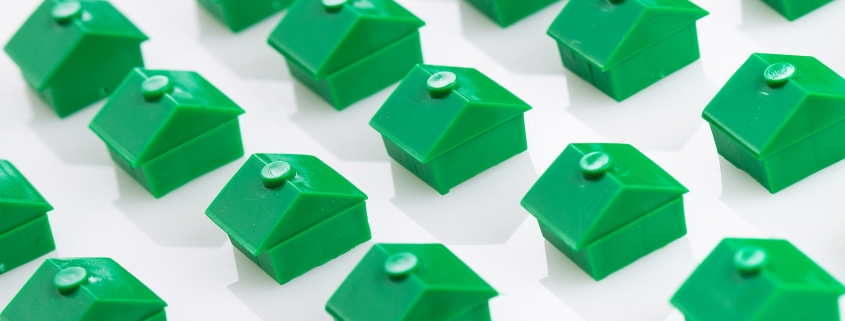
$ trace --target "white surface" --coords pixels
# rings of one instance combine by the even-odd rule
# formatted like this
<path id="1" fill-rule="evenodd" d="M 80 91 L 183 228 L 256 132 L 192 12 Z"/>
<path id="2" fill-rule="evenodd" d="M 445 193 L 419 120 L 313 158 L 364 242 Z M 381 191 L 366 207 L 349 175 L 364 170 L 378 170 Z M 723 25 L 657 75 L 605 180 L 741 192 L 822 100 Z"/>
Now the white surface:
<path id="1" fill-rule="evenodd" d="M 813 55 L 838 72 L 845 75 L 845 24 L 841 24 L 845 1 L 837 1 L 791 24 L 757 0 L 695 0 L 712 14 L 698 22 L 702 59 L 619 104 L 562 68 L 554 41 L 544 32 L 565 3 L 561 2 L 503 31 L 467 5 L 456 0 L 402 0 L 398 1 L 428 23 L 421 31 L 426 63 L 476 67 L 535 107 L 526 114 L 529 150 L 440 196 L 387 157 L 378 134 L 366 124 L 395 85 L 339 113 L 289 77 L 283 58 L 266 45 L 266 38 L 283 13 L 235 36 L 189 0 L 115 0 L 111 1 L 152 39 L 142 46 L 148 68 L 196 70 L 248 111 L 240 118 L 246 152 L 310 153 L 326 161 L 369 195 L 368 207 L 374 242 L 443 242 L 502 294 L 489 302 L 495 320 L 679 321 L 683 318 L 668 305 L 669 297 L 723 236 L 787 238 L 839 279 L 845 281 L 845 233 L 845 199 L 839 194 L 845 187 L 845 163 L 840 162 L 772 196 L 748 176 L 718 157 L 701 111 L 722 84 L 753 51 Z M 58 249 L 48 257 L 104 256 L 114 258 L 168 302 L 168 320 L 331 320 L 322 306 L 371 245 L 367 243 L 281 287 L 233 248 L 224 233 L 203 215 L 206 207 L 242 163 L 243 158 L 198 179 L 157 201 L 110 161 L 103 143 L 86 127 L 103 102 L 61 121 L 27 88 L 17 68 L 5 54 L 0 56 L 0 156 L 13 162 L 56 209 L 49 215 Z M 688 235 L 599 282 L 595 282 L 541 238 L 536 222 L 517 202 L 536 179 L 569 142 L 632 142 L 692 190 L 685 198 Z M 19 0 L 0 2 L 0 43 L 5 44 L 39 2 Z M 42 258 L 0 276 L 0 307 L 5 306 L 41 263 Z"/>

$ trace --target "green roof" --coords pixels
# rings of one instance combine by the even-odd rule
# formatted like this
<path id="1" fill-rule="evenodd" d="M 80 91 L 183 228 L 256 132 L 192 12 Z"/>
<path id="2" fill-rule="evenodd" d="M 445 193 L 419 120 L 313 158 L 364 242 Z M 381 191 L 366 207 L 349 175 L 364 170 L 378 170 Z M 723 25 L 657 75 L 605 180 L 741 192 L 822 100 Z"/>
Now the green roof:
<path id="1" fill-rule="evenodd" d="M 690 320 L 752 321 L 761 320 L 839 320 L 837 299 L 845 290 L 841 284 L 788 241 L 775 239 L 742 239 L 726 238 L 711 252 L 684 283 L 670 301 Z M 738 268 L 748 269 L 747 264 L 737 265 L 737 258 L 741 249 L 757 249 L 763 253 L 765 258 L 752 274 L 743 271 Z M 830 318 L 818 317 L 825 314 Z"/>
<path id="2" fill-rule="evenodd" d="M 83 12 L 80 18 L 76 18 L 66 26 L 62 26 L 53 18 L 52 11 L 54 4 L 64 2 L 57 0 L 49 0 L 43 2 L 9 41 L 4 49 L 16 64 L 20 67 L 25 79 L 39 90 L 43 90 L 48 87 L 57 70 L 65 63 L 72 64 L 72 52 L 87 44 L 83 39 L 94 38 L 114 38 L 113 46 L 135 46 L 148 39 L 138 28 L 107 1 L 91 0 L 79 0 Z"/>
<path id="3" fill-rule="evenodd" d="M 424 25 L 423 21 L 392 0 L 348 0 L 338 12 L 330 12 L 324 8 L 322 0 L 299 0 L 289 7 L 288 13 L 269 37 L 268 43 L 290 60 L 309 72 L 316 79 L 320 79 L 402 38 L 415 32 Z"/>
<path id="4" fill-rule="evenodd" d="M 12 229 L 40 216 L 53 209 L 53 208 L 39 193 L 19 171 L 9 162 L 5 160 L 0 160 L 0 234 Z"/>
<path id="5" fill-rule="evenodd" d="M 116 153 L 134 167 L 144 163 L 183 143 L 232 120 L 244 112 L 240 107 L 201 76 L 195 72 L 177 71 L 149 70 L 136 68 L 126 77 L 91 123 L 90 128 Z M 158 101 L 146 101 L 141 92 L 141 85 L 146 79 L 159 75 L 168 77 L 174 89 Z"/>
<path id="6" fill-rule="evenodd" d="M 550 166 L 520 202 L 526 209 L 566 243 L 577 251 L 611 232 L 683 195 L 688 190 L 658 165 L 631 145 L 623 144 L 570 144 Z M 612 160 L 611 166 L 599 179 L 590 179 L 586 178 L 579 164 L 584 156 L 594 152 L 603 152 Z"/>
<path id="7" fill-rule="evenodd" d="M 687 27 L 709 13 L 687 0 L 627 0 L 617 5 L 607 0 L 570 0 L 548 30 L 548 34 L 554 38 L 563 46 L 606 71 L 618 63 L 680 30 Z"/>
<path id="8" fill-rule="evenodd" d="M 727 134 L 746 148 L 754 155 L 761 159 L 768 157 L 832 125 L 845 119 L 845 79 L 813 57 L 766 54 L 756 54 L 752 55 L 726 83 L 704 110 L 703 118 Z M 771 64 L 787 63 L 794 65 L 794 73 L 784 86 L 773 88 L 768 86 L 763 73 Z"/>
<path id="9" fill-rule="evenodd" d="M 375 319 L 386 320 L 452 320 L 461 314 L 485 304 L 498 293 L 442 244 L 375 244 L 327 302 L 326 308 L 337 320 L 371 320 Z M 392 279 L 385 270 L 386 261 L 389 256 L 402 252 L 409 252 L 418 259 L 416 268 L 403 279 L 399 280 Z"/>
<path id="10" fill-rule="evenodd" d="M 0 320 L 128 320 L 144 320 L 162 311 L 167 305 L 164 301 L 131 274 L 110 258 L 50 258 L 41 265 L 0 315 Z M 87 281 L 71 293 L 61 295 L 54 281 L 58 273 L 73 267 L 83 268 L 87 273 Z"/>
<path id="11" fill-rule="evenodd" d="M 489 130 L 518 116 L 531 109 L 529 105 L 495 82 L 475 69 L 426 65 L 418 65 L 413 68 L 370 121 L 370 126 L 422 163 L 426 163 L 465 142 Z M 426 85 L 428 80 L 433 74 L 443 71 L 453 72 L 457 77 L 458 86 L 447 97 L 432 98 Z"/>
<path id="12" fill-rule="evenodd" d="M 367 200 L 367 196 L 339 173 L 316 157 L 307 155 L 265 154 L 253 154 L 225 186 L 206 211 L 207 216 L 219 226 L 233 239 L 254 255 L 256 255 L 346 209 Z M 262 182 L 261 171 L 266 165 L 278 161 L 286 161 L 297 175 L 290 179 L 280 188 L 266 188 Z"/>

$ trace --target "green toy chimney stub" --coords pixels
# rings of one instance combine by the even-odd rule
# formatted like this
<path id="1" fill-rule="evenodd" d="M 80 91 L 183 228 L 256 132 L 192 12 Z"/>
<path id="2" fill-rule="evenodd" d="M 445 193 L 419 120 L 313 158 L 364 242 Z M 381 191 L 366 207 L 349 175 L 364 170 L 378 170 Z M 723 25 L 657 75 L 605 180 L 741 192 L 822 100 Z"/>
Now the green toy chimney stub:
<path id="1" fill-rule="evenodd" d="M 845 291 L 845 287 L 788 241 L 775 239 L 742 239 L 726 238 L 711 252 L 684 283 L 671 299 L 671 303 L 680 310 L 688 321 L 790 321 L 795 320 L 840 321 L 838 299 Z"/>
<path id="2" fill-rule="evenodd" d="M 560 0 L 465 0 L 502 27 L 506 27 Z"/>
<path id="3" fill-rule="evenodd" d="M 5 160 L 0 160 L 0 275 L 50 252 L 56 249 L 47 214 L 53 208 L 12 164 Z M 4 321 L 0 315 L 0 320 Z"/>
<path id="4" fill-rule="evenodd" d="M 423 26 L 424 22 L 392 0 L 299 0 L 292 4 L 287 14 L 269 37 L 268 43 L 285 57 L 292 75 L 337 109 L 340 110 L 385 88 L 401 79 L 414 65 L 423 62 L 418 29 Z"/>
<path id="5" fill-rule="evenodd" d="M 761 0 L 790 21 L 793 21 L 827 4 L 834 0 Z"/>
<path id="6" fill-rule="evenodd" d="M 148 38 L 106 0 L 45 0 L 9 41 L 3 49 L 19 67 L 28 85 L 61 117 L 65 117 L 110 95 L 130 70 L 143 66 L 140 44 Z"/>
<path id="7" fill-rule="evenodd" d="M 527 146 L 523 114 L 531 109 L 529 105 L 489 78 L 475 69 L 426 65 L 418 65 L 413 68 L 370 121 L 370 125 L 381 134 L 388 153 L 391 157 L 441 194 L 446 194 L 452 188 L 478 174 L 526 150 Z"/>
<path id="8" fill-rule="evenodd" d="M 521 205 L 537 218 L 543 237 L 569 258 L 594 279 L 599 280 L 685 235 L 686 231 L 683 202 L 683 196 L 688 190 L 655 163 L 630 144 L 570 144 L 537 181 L 521 201 Z"/>
<path id="9" fill-rule="evenodd" d="M 237 117 L 245 112 L 240 107 L 200 75 L 193 72 L 134 69 L 125 79 L 89 126 L 106 144 L 113 160 L 156 197 L 160 197 L 198 177 L 242 156 L 244 152 Z"/>
<path id="10" fill-rule="evenodd" d="M 289 6 L 295 1 L 293 0 L 197 0 L 199 4 L 203 7 L 216 18 L 228 26 L 234 32 L 239 32 L 252 26 L 276 13 L 280 12 Z"/>
<path id="11" fill-rule="evenodd" d="M 110 258 L 52 258 L 45 261 L 0 314 L 0 320 L 5 321 L 23 320 L 38 321 L 56 320 L 69 321 L 97 321 L 101 320 L 120 321 L 166 321 L 165 302 L 131 274 Z"/>
<path id="12" fill-rule="evenodd" d="M 206 211 L 207 216 L 230 236 L 231 244 L 279 283 L 283 284 L 347 252 L 371 238 L 365 203 L 367 196 L 341 175 L 316 157 L 304 155 L 268 154 L 253 154 L 227 184 Z"/>
<path id="13" fill-rule="evenodd" d="M 496 291 L 442 244 L 375 244 L 339 287 L 329 300 L 325 309 L 338 321 L 403 320 L 455 321 L 460 320 L 491 321 L 488 300 L 498 295 Z"/>
<path id="14" fill-rule="evenodd" d="M 757 53 L 751 56 L 728 81 L 703 111 L 703 118 L 710 123 L 718 153 L 735 166 L 749 174 L 770 192 L 775 193 L 845 158 L 845 109 L 845 79 L 813 57 L 764 54 Z"/>
<path id="15" fill-rule="evenodd" d="M 557 41 L 564 66 L 568 69 L 617 101 L 622 101 L 698 59 L 700 55 L 696 27 L 696 21 L 709 13 L 687 0 L 633 0 L 621 1 L 599 0 L 570 0 L 548 30 L 548 34 Z"/>

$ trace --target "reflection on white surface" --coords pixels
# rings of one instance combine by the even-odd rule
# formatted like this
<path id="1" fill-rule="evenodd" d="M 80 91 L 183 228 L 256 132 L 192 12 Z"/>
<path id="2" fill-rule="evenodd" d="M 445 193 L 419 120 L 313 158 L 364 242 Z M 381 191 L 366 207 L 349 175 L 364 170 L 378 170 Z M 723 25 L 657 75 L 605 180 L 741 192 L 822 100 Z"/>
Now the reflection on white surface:
<path id="1" fill-rule="evenodd" d="M 28 98 L 33 116 L 29 125 L 38 136 L 66 163 L 82 165 L 105 165 L 108 158 L 104 143 L 87 127 L 90 122 L 99 111 L 105 102 L 104 100 L 87 107 L 63 119 L 58 116 L 52 109 L 43 102 L 37 94 L 27 87 L 26 94 Z"/>
<path id="2" fill-rule="evenodd" d="M 266 41 L 269 35 L 287 11 L 272 16 L 245 30 L 238 33 L 234 33 L 199 5 L 195 3 L 200 31 L 200 43 L 232 70 L 236 74 L 247 79 L 285 80 L 291 78 L 283 56 L 270 46 Z"/>
<path id="3" fill-rule="evenodd" d="M 458 1 L 460 6 L 462 28 L 464 37 L 511 72 L 518 74 L 562 74 L 563 68 L 555 40 L 547 35 L 546 31 L 563 7 L 563 2 L 555 3 L 534 14 L 523 19 L 505 28 L 501 28 L 498 24 L 482 14 L 479 10 L 463 1 Z"/>
<path id="4" fill-rule="evenodd" d="M 308 88 L 294 80 L 293 86 L 296 98 L 297 112 L 290 117 L 291 123 L 300 128 L 339 158 L 344 160 L 385 161 L 389 159 L 385 151 L 380 134 L 369 126 L 369 121 L 397 86 L 395 84 L 340 111 L 330 105 Z"/>
<path id="5" fill-rule="evenodd" d="M 642 150 L 667 150 L 676 151 L 682 148 L 701 123 L 701 113 L 709 99 L 716 93 L 716 88 L 705 76 L 701 62 L 697 61 L 672 74 L 622 102 L 617 102 L 590 84 L 569 71 L 566 72 L 569 88 L 571 105 L 566 110 L 611 141 L 629 143 Z"/>
<path id="6" fill-rule="evenodd" d="M 455 187 L 447 195 L 441 195 L 402 166 L 391 161 L 396 197 L 390 201 L 402 211 L 443 243 L 452 245 L 483 244 L 504 244 L 528 214 L 518 203 L 538 178 L 528 154 L 522 153 L 507 160 Z"/>
<path id="7" fill-rule="evenodd" d="M 323 309 L 331 296 L 372 246 L 372 242 L 366 242 L 337 258 L 302 275 L 283 285 L 280 285 L 256 265 L 236 249 L 232 248 L 238 273 L 238 281 L 228 286 L 229 290 L 263 320 L 332 320 L 332 317 Z"/>
<path id="8" fill-rule="evenodd" d="M 671 312 L 670 298 L 691 273 L 697 263 L 693 258 L 689 241 L 685 238 L 681 238 L 633 263 L 598 282 L 594 280 L 547 241 L 545 245 L 549 276 L 540 282 L 570 307 L 586 319 L 592 321 L 620 321 L 624 315 L 624 321 L 644 321 L 665 320 Z"/>

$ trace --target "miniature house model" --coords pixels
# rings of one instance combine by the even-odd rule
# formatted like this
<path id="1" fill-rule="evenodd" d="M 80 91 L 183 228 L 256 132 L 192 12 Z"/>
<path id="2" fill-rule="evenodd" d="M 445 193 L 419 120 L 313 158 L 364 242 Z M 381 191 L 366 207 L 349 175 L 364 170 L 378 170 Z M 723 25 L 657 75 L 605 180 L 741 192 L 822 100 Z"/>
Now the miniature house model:
<path id="1" fill-rule="evenodd" d="M 714 320 L 751 321 L 763 320 L 770 321 L 805 320 L 824 321 L 840 321 L 838 298 L 845 292 L 845 287 L 841 284 L 788 241 L 773 239 L 728 239 L 723 240 L 695 270 L 671 299 L 671 303 L 681 311 L 687 320 L 704 321 Z"/>
<path id="2" fill-rule="evenodd" d="M 795 20 L 833 1 L 834 0 L 761 0 L 763 1 L 790 21 Z"/>
<path id="3" fill-rule="evenodd" d="M 490 313 L 487 301 L 499 294 L 442 244 L 375 244 L 332 296 L 326 305 L 326 309 L 337 321 L 400 320 L 461 320 L 490 321 Z"/>
<path id="4" fill-rule="evenodd" d="M 704 110 L 703 118 L 710 123 L 718 153 L 735 166 L 749 174 L 770 192 L 775 193 L 807 177 L 816 172 L 845 158 L 845 141 L 841 138 L 845 133 L 845 79 L 813 57 L 764 54 L 753 54 L 726 83 Z"/>
<path id="5" fill-rule="evenodd" d="M 256 264 L 281 285 L 345 253 L 371 238 L 365 203 L 367 196 L 337 172 L 316 157 L 305 155 L 253 154 L 222 190 L 206 211 L 207 216 L 228 234 L 234 247 Z"/>
<path id="6" fill-rule="evenodd" d="M 423 26 L 424 22 L 392 0 L 298 0 L 290 7 L 287 14 L 270 36 L 268 43 L 285 56 L 292 75 L 337 109 L 341 110 L 358 101 L 379 91 L 400 80 L 414 65 L 423 62 L 418 29 Z"/>
<path id="7" fill-rule="evenodd" d="M 207 10 L 219 20 L 227 25 L 232 31 L 237 32 L 241 31 L 288 7 L 294 0 L 198 0 L 197 2 Z"/>
<path id="8" fill-rule="evenodd" d="M 47 215 L 53 208 L 12 164 L 4 160 L 0 160 L 0 275 L 50 252 L 56 248 Z"/>
<path id="9" fill-rule="evenodd" d="M 548 30 L 548 34 L 557 41 L 564 66 L 568 69 L 617 101 L 622 101 L 672 73 L 697 60 L 700 56 L 695 22 L 709 13 L 687 0 L 570 0 Z"/>
<path id="10" fill-rule="evenodd" d="M 157 198 L 162 196 L 196 178 L 242 156 L 243 149 L 237 117 L 245 111 L 197 73 L 191 72 L 135 69 L 130 73 L 89 126 L 106 144 L 113 160 Z"/>
<path id="11" fill-rule="evenodd" d="M 501 86 L 475 69 L 425 65 L 417 65 L 409 73 L 371 120 L 369 125 L 381 134 L 388 153 L 391 157 L 441 194 L 446 194 L 453 187 L 527 149 L 523 114 L 532 108 Z"/>
<path id="12" fill-rule="evenodd" d="M 35 321 L 48 320 L 85 321 L 105 320 L 116 321 L 166 321 L 165 302 L 131 274 L 110 258 L 49 258 L 41 265 L 0 315 L 0 320 L 31 320 Z"/>
<path id="13" fill-rule="evenodd" d="M 560 0 L 465 0 L 502 27 L 506 27 Z"/>
<path id="14" fill-rule="evenodd" d="M 5 51 L 20 68 L 25 80 L 60 117 L 65 117 L 109 95 L 133 68 L 143 66 L 140 44 L 148 38 L 107 1 L 95 0 L 46 0 L 36 10 L 5 46 Z"/>
<path id="15" fill-rule="evenodd" d="M 597 281 L 679 238 L 686 234 L 686 228 L 682 195 L 688 190 L 647 157 L 629 144 L 570 144 L 537 181 L 520 203 L 537 218 L 543 237 Z"/>

